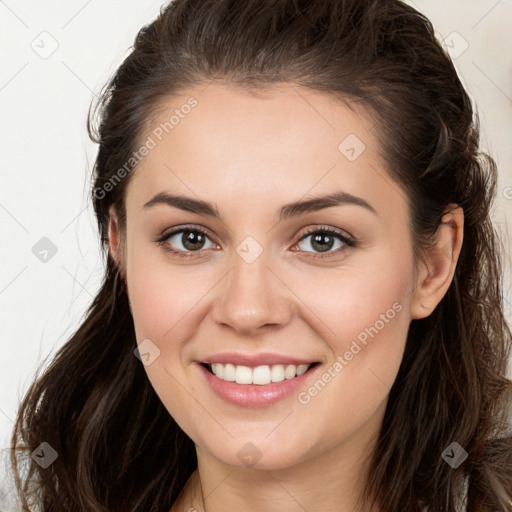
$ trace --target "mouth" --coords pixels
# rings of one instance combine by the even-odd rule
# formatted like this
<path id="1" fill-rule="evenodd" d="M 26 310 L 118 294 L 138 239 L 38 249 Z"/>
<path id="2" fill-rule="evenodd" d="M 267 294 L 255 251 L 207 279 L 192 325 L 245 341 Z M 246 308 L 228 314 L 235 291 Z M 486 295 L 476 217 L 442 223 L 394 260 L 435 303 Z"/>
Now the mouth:
<path id="1" fill-rule="evenodd" d="M 210 373 L 214 375 L 221 380 L 229 382 L 235 382 L 242 385 L 261 385 L 261 386 L 293 379 L 299 377 L 308 372 L 320 364 L 320 362 L 316 362 L 298 365 L 288 364 L 263 365 L 252 367 L 241 365 L 202 362 L 201 365 Z"/>

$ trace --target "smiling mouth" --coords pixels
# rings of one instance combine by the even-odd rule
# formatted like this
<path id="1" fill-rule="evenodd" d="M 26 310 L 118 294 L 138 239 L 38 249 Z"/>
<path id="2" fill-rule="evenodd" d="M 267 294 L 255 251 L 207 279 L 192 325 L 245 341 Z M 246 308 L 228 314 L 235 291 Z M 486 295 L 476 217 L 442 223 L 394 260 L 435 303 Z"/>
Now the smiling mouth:
<path id="1" fill-rule="evenodd" d="M 262 365 L 255 367 L 250 367 L 242 365 L 215 363 L 201 363 L 201 365 L 218 378 L 225 381 L 245 385 L 255 384 L 258 385 L 267 385 L 273 383 L 280 382 L 298 377 L 320 364 L 318 361 L 313 363 L 298 365 L 286 364 Z"/>

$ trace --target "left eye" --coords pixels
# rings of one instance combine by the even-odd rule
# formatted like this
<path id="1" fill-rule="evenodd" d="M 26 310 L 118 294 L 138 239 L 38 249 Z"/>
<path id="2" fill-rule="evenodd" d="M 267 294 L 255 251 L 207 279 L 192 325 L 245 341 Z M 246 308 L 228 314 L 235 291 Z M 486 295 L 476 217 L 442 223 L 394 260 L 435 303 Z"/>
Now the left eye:
<path id="1" fill-rule="evenodd" d="M 321 254 L 330 251 L 330 254 L 339 252 L 339 250 L 346 246 L 352 247 L 355 246 L 355 242 L 351 239 L 345 236 L 339 232 L 331 229 L 327 229 L 318 229 L 307 233 L 301 238 L 297 244 L 298 245 L 303 241 L 310 238 L 309 246 L 312 247 Z M 336 250 L 332 251 L 336 239 L 340 244 Z M 313 251 L 305 251 L 309 253 Z"/>

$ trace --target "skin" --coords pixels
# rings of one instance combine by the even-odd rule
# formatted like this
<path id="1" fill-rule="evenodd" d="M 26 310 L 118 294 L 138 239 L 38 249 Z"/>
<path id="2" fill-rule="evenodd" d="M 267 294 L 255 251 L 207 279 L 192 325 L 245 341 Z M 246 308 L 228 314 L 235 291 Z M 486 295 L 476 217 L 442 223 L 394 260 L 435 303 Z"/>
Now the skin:
<path id="1" fill-rule="evenodd" d="M 406 193 L 387 173 L 378 140 L 368 115 L 311 90 L 283 83 L 256 95 L 223 83 L 210 83 L 167 99 L 142 136 L 141 140 L 192 96 L 199 102 L 137 165 L 126 192 L 127 232 L 120 231 L 115 210 L 111 209 L 110 250 L 126 281 L 138 344 L 148 338 L 160 349 L 160 356 L 144 369 L 166 408 L 196 445 L 198 466 L 171 512 L 197 511 L 297 511 L 376 512 L 380 509 L 356 505 L 367 475 L 367 458 L 376 445 L 390 389 L 398 373 L 410 320 L 427 317 L 443 297 L 451 283 L 462 243 L 463 213 L 459 206 L 443 217 L 437 242 L 416 265 L 408 226 L 409 212 Z M 206 385 L 195 362 L 217 352 L 234 351 L 246 353 L 271 352 L 320 361 L 326 371 L 366 327 L 372 326 L 397 302 L 402 308 L 308 404 L 300 403 L 296 394 L 270 406 L 253 408 L 237 406 L 223 401 Z M 286 203 L 329 193 L 340 189 L 366 200 L 377 212 L 352 204 L 339 205 L 278 222 L 278 211 Z M 166 229 L 192 223 L 212 233 L 189 259 L 173 256 L 155 241 Z M 163 205 L 143 209 L 144 204 L 161 191 L 208 200 L 218 207 L 222 220 Z M 312 243 L 314 234 L 300 241 L 306 228 L 331 226 L 358 240 L 356 247 L 348 247 L 336 238 L 327 254 Z M 352 162 L 337 147 L 351 133 L 364 142 L 366 149 Z M 264 251 L 249 264 L 235 250 L 247 236 L 252 236 Z M 255 466 L 247 467 L 236 454 L 250 441 L 262 454 Z M 177 250 L 187 250 L 181 234 L 166 239 Z"/>

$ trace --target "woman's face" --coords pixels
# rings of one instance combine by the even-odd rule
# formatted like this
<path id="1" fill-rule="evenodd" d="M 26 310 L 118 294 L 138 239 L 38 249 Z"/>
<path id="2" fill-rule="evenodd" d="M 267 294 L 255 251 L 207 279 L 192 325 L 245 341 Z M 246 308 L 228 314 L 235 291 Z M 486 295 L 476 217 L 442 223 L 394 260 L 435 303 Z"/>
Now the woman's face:
<path id="1" fill-rule="evenodd" d="M 168 100 L 141 136 L 140 159 L 126 193 L 127 216 L 125 270 L 136 335 L 149 380 L 170 414 L 203 452 L 229 465 L 271 469 L 285 468 L 325 454 L 363 447 L 379 430 L 389 392 L 399 368 L 414 307 L 415 268 L 408 225 L 409 212 L 405 193 L 386 172 L 373 126 L 369 119 L 320 93 L 284 83 L 256 96 L 227 85 L 212 83 L 205 88 L 194 88 Z M 297 378 L 292 365 L 316 363 Z M 202 363 L 225 362 L 214 367 L 219 376 L 212 375 Z M 335 194 L 338 198 L 319 204 L 312 200 Z M 172 234 L 172 227 L 192 230 Z M 164 195 L 184 197 L 172 201 Z"/>

